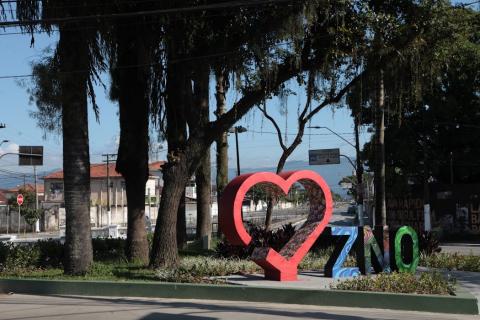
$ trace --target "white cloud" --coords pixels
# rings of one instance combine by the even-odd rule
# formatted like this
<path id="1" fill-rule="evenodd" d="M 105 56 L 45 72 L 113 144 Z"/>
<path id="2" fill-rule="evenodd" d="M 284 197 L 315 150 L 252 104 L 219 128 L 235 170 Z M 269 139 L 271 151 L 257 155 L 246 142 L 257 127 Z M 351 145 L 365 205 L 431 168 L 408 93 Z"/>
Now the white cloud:
<path id="1" fill-rule="evenodd" d="M 19 145 L 18 145 L 14 143 L 3 143 L 1 147 L 0 148 L 0 154 L 11 153 L 18 153 L 19 151 Z"/>

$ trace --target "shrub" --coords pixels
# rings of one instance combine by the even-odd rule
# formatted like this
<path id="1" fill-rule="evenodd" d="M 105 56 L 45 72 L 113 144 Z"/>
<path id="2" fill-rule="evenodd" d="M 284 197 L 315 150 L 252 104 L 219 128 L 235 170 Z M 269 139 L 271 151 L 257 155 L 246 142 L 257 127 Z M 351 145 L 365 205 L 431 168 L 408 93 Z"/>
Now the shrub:
<path id="1" fill-rule="evenodd" d="M 308 253 L 299 265 L 299 270 L 318 270 L 323 271 L 327 262 L 332 255 L 334 250 L 333 246 L 313 252 Z M 353 255 L 349 255 L 343 265 L 343 267 L 356 267 L 357 265 L 356 259 Z"/>
<path id="2" fill-rule="evenodd" d="M 95 261 L 125 261 L 126 259 L 125 253 L 126 243 L 126 239 L 108 238 L 93 238 L 92 241 L 93 255 Z"/>
<path id="3" fill-rule="evenodd" d="M 223 258 L 234 257 L 244 259 L 250 257 L 253 251 L 257 247 L 271 247 L 278 251 L 292 238 L 295 232 L 295 228 L 291 223 L 283 226 L 279 229 L 275 230 L 266 230 L 262 227 L 254 225 L 249 225 L 248 231 L 252 238 L 251 242 L 248 247 L 231 245 L 227 240 L 219 241 L 215 250 L 215 255 L 218 257 L 225 257 Z"/>
<path id="4" fill-rule="evenodd" d="M 421 252 L 426 254 L 428 255 L 436 253 L 438 253 L 441 251 L 439 238 L 437 234 L 434 232 L 429 231 L 425 231 L 420 234 L 419 239 L 419 248 Z"/>
<path id="5" fill-rule="evenodd" d="M 196 283 L 203 282 L 210 282 L 215 283 L 220 282 L 224 282 L 224 280 L 215 277 L 223 277 L 229 275 L 236 274 L 255 273 L 261 270 L 255 263 L 246 260 L 206 257 L 184 257 L 177 268 L 169 269 L 158 269 L 157 274 L 158 280 L 169 282 L 192 282 Z"/>
<path id="6" fill-rule="evenodd" d="M 10 243 L 2 243 L 2 251 L 0 263 L 0 269 L 17 269 L 24 268 L 37 265 L 40 256 L 40 252 L 35 245 L 26 244 L 21 244 L 17 245 Z"/>
<path id="7" fill-rule="evenodd" d="M 451 253 L 440 253 L 438 254 L 431 254 L 433 255 L 422 254 L 420 258 L 420 265 L 431 268 L 435 268 L 453 270 L 463 271 L 480 272 L 480 256 L 470 255 L 460 255 L 457 253 L 449 254 Z"/>
<path id="8" fill-rule="evenodd" d="M 50 240 L 43 240 L 33 243 L 0 243 L 0 269 L 14 269 L 34 267 L 61 267 L 63 258 L 63 245 L 58 241 L 48 239 Z"/>
<path id="9" fill-rule="evenodd" d="M 373 276 L 367 277 L 363 276 L 338 282 L 331 285 L 331 289 L 343 290 L 366 291 L 404 293 L 431 294 L 448 295 L 448 294 L 453 295 L 455 291 L 455 279 L 447 279 L 438 272 L 425 272 L 427 273 L 422 273 L 418 276 L 410 273 L 393 273 L 389 274 L 383 273 Z"/>
<path id="10" fill-rule="evenodd" d="M 32 243 L 16 243 L 0 242 L 0 270 L 10 269 L 11 270 L 22 268 L 62 268 L 64 255 L 64 244 L 57 240 L 50 239 L 48 240 L 42 240 Z M 93 252 L 95 261 L 125 261 L 125 244 L 127 242 L 123 239 L 117 239 L 109 238 L 107 239 L 92 239 Z"/>
<path id="11" fill-rule="evenodd" d="M 63 267 L 64 249 L 64 245 L 59 241 L 54 240 L 50 239 L 48 240 L 44 240 L 38 241 L 35 245 L 39 251 L 39 258 L 37 262 L 37 266 L 43 268 L 48 267 L 52 267 L 56 268 L 59 267 Z"/>

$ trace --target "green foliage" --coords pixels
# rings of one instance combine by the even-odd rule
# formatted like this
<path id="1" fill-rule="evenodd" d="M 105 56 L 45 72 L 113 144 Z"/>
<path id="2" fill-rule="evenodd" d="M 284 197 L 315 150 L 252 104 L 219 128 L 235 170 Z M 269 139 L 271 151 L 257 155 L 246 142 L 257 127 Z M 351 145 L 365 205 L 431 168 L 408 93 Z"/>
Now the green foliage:
<path id="1" fill-rule="evenodd" d="M 44 210 L 39 209 L 35 209 L 35 203 L 36 199 L 34 191 L 26 188 L 20 188 L 18 193 L 23 195 L 24 201 L 22 205 L 20 210 L 21 214 L 25 219 L 25 220 L 29 225 L 33 225 L 41 216 Z M 17 211 L 19 210 L 17 202 L 16 196 L 13 196 L 7 200 L 10 207 L 10 210 Z"/>
<path id="2" fill-rule="evenodd" d="M 235 246 L 230 244 L 226 239 L 217 243 L 215 251 L 215 256 L 227 258 L 232 257 L 244 259 L 250 257 L 254 249 L 258 247 L 271 247 L 278 251 L 288 242 L 295 233 L 295 229 L 291 223 L 290 223 L 277 230 L 266 230 L 260 226 L 252 225 L 249 226 L 249 233 L 252 237 L 252 241 L 247 247 L 243 246 Z"/>
<path id="3" fill-rule="evenodd" d="M 342 290 L 365 291 L 403 293 L 432 294 L 445 295 L 454 295 L 455 291 L 455 280 L 446 278 L 438 272 L 425 272 L 418 276 L 408 273 L 392 273 L 390 274 L 382 273 L 375 276 L 365 277 L 363 276 L 345 280 L 336 283 L 332 285 L 332 289 Z"/>
<path id="4" fill-rule="evenodd" d="M 437 233 L 430 231 L 424 231 L 420 234 L 419 239 L 419 246 L 420 252 L 421 252 L 427 255 L 432 255 L 430 254 L 438 253 L 441 251 L 439 238 L 437 234 Z"/>
<path id="5" fill-rule="evenodd" d="M 477 182 L 480 177 L 480 167 L 476 166 L 473 160 L 479 158 L 480 143 L 474 133 L 480 120 L 480 79 L 479 75 L 480 65 L 479 19 L 480 15 L 477 11 L 441 4 L 432 8 L 432 15 L 429 21 L 430 25 L 421 36 L 415 47 L 402 51 L 404 58 L 386 72 L 386 122 L 385 141 L 387 190 L 395 194 L 408 192 L 409 183 L 423 184 L 426 178 L 443 183 L 450 183 L 450 157 L 453 156 L 454 178 L 456 182 L 467 183 Z M 373 123 L 372 109 L 375 105 L 375 79 L 362 81 L 362 85 L 351 92 L 348 101 L 354 115 L 360 111 L 363 123 L 369 125 Z M 373 168 L 375 162 L 374 145 L 372 140 L 363 148 L 368 167 Z"/>
<path id="6" fill-rule="evenodd" d="M 430 255 L 422 254 L 420 258 L 420 264 L 425 267 L 443 269 L 476 272 L 480 272 L 480 256 L 472 255 L 462 255 L 455 253 L 452 254 L 448 253 L 439 253 Z"/>
<path id="7" fill-rule="evenodd" d="M 53 240 L 45 240 L 43 241 L 39 241 L 35 243 L 20 244 L 0 242 L 0 270 L 15 270 L 20 268 L 53 267 L 58 267 L 62 266 L 63 254 L 63 245 L 57 241 Z"/>
<path id="8" fill-rule="evenodd" d="M 44 210 L 31 208 L 25 207 L 21 212 L 21 214 L 24 218 L 26 222 L 27 223 L 32 226 L 38 220 L 39 220 Z"/>
<path id="9" fill-rule="evenodd" d="M 39 262 L 40 254 L 39 248 L 33 245 L 17 245 L 10 243 L 6 243 L 0 242 L 0 270 L 8 269 L 12 269 L 12 270 L 30 267 L 33 266 L 37 266 Z"/>
<path id="10" fill-rule="evenodd" d="M 189 282 L 193 283 L 206 282 L 211 282 L 215 283 L 224 281 L 220 279 L 216 277 L 224 277 L 229 275 L 250 273 L 257 273 L 261 271 L 260 267 L 251 261 L 246 260 L 205 257 L 186 257 L 181 260 L 179 267 L 172 269 L 161 269 L 157 270 L 157 275 L 159 280 L 169 282 Z"/>
<path id="11" fill-rule="evenodd" d="M 329 259 L 333 253 L 334 247 L 330 247 L 325 249 L 321 249 L 315 252 L 311 252 L 306 255 L 299 265 L 299 269 L 313 271 L 311 270 L 321 271 L 323 272 L 326 264 Z M 349 255 L 346 260 L 343 266 L 346 267 L 356 267 L 357 264 L 356 259 L 353 255 Z"/>
<path id="12" fill-rule="evenodd" d="M 32 190 L 25 188 L 20 188 L 18 192 L 18 193 L 23 195 L 24 199 L 24 201 L 22 205 L 22 210 L 23 210 L 28 207 L 34 207 L 35 205 L 35 192 Z M 8 205 L 14 210 L 18 210 L 18 208 L 16 196 L 13 196 L 8 199 Z"/>
<path id="13" fill-rule="evenodd" d="M 102 238 L 93 238 L 92 241 L 93 255 L 95 261 L 126 261 L 125 251 L 126 245 L 126 240 L 122 239 L 110 238 L 100 239 Z"/>

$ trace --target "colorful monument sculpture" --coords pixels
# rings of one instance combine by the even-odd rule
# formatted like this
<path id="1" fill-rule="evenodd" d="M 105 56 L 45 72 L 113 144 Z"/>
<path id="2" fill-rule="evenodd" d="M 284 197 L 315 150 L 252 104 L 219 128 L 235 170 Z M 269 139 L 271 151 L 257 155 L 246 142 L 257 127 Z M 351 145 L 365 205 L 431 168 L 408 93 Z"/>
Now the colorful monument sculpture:
<path id="1" fill-rule="evenodd" d="M 224 190 L 219 205 L 219 224 L 222 231 L 231 244 L 248 246 L 252 240 L 243 223 L 242 214 L 242 205 L 247 192 L 255 185 L 260 184 L 277 193 L 287 195 L 291 187 L 296 183 L 301 184 L 307 193 L 310 207 L 308 216 L 306 220 L 289 241 L 279 252 L 269 247 L 259 247 L 254 249 L 251 259 L 264 269 L 266 279 L 281 281 L 292 281 L 297 280 L 298 265 L 327 227 L 332 215 L 333 203 L 330 189 L 322 177 L 314 172 L 306 170 L 285 172 L 278 175 L 270 172 L 263 172 L 240 175 L 231 181 Z M 415 272 L 418 265 L 419 256 L 418 239 L 417 235 L 411 227 L 402 227 L 391 236 L 388 226 L 373 229 L 368 226 L 362 227 L 340 227 L 334 226 L 329 229 L 332 235 L 343 238 L 336 247 L 325 267 L 325 275 L 334 278 L 357 276 L 361 274 L 371 274 L 372 268 L 376 272 L 389 272 L 393 269 L 403 272 Z M 357 267 L 342 267 L 352 248 L 356 251 Z M 405 255 L 403 241 L 404 237 L 409 237 L 411 241 L 409 252 Z M 410 256 L 411 263 L 405 263 L 404 256 Z M 375 233 L 380 234 L 381 241 L 377 241 Z"/>
<path id="2" fill-rule="evenodd" d="M 243 200 L 248 190 L 255 185 L 261 183 L 270 183 L 281 189 L 286 195 L 293 184 L 297 182 L 303 185 L 309 196 L 310 210 L 307 220 L 297 231 L 290 241 L 278 252 L 271 248 L 255 248 L 251 258 L 264 269 L 266 279 L 282 281 L 297 280 L 297 269 L 298 265 L 323 231 L 331 218 L 333 202 L 330 190 L 322 177 L 312 171 L 293 171 L 279 174 L 264 172 L 241 175 L 232 180 L 223 192 L 219 207 L 220 212 L 219 219 L 220 228 L 227 238 L 229 242 L 235 245 L 242 245 L 246 246 L 250 243 L 251 239 L 243 224 L 241 211 Z"/>

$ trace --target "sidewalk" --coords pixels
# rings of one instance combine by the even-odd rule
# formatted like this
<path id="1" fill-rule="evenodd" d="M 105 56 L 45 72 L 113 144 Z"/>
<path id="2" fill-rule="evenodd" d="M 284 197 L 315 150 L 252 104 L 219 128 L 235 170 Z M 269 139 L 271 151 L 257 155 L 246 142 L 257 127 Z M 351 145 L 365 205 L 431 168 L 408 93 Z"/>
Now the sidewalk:
<path id="1" fill-rule="evenodd" d="M 480 256 L 480 244 L 462 243 L 445 243 L 440 245 L 441 249 L 442 249 L 441 253 L 456 253 L 464 255 L 476 255 Z"/>
<path id="2" fill-rule="evenodd" d="M 125 320 L 129 319 L 144 320 L 162 319 L 195 320 L 254 320 L 313 319 L 336 320 L 344 319 L 353 320 L 379 319 L 440 320 L 456 319 L 461 320 L 471 320 L 478 319 L 478 316 L 473 316 L 389 310 L 327 307 L 262 303 L 215 301 L 189 300 L 166 299 L 127 298 L 56 296 L 15 295 L 0 295 L 0 320 L 27 319 L 35 319 L 104 320 Z"/>

